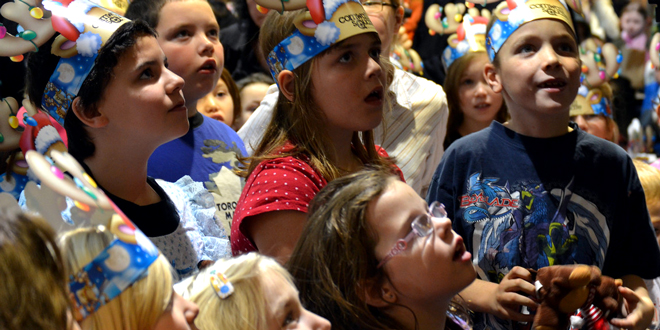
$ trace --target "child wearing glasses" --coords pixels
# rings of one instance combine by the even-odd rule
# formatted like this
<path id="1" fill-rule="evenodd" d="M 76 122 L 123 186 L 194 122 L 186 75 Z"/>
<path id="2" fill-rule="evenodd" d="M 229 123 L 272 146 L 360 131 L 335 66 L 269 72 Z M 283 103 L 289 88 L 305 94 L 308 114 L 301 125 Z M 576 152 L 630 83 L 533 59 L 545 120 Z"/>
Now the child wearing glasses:
<path id="1" fill-rule="evenodd" d="M 310 310 L 326 318 L 338 329 L 455 329 L 468 327 L 463 307 L 454 300 L 455 295 L 474 280 L 475 272 L 471 264 L 471 254 L 467 252 L 461 237 L 454 232 L 441 204 L 433 203 L 429 206 L 411 188 L 389 172 L 369 168 L 331 182 L 316 195 L 310 208 L 308 221 L 287 266 L 296 281 L 303 304 Z"/>
<path id="2" fill-rule="evenodd" d="M 534 316 L 523 313 L 522 306 L 536 309 L 534 282 L 528 268 L 536 269 L 551 265 L 572 264 L 597 265 L 604 275 L 624 280 L 620 290 L 628 313 L 626 317 L 615 316 L 610 323 L 617 327 L 643 329 L 650 324 L 654 309 L 642 279 L 660 276 L 660 253 L 650 222 L 643 191 L 632 161 L 622 149 L 612 143 L 588 134 L 569 121 L 569 111 L 580 86 L 581 63 L 571 16 L 565 4 L 557 0 L 501 1 L 488 25 L 487 50 L 491 63 L 485 64 L 484 75 L 492 89 L 503 96 L 511 117 L 505 124 L 494 122 L 487 128 L 458 140 L 447 149 L 430 185 L 427 202 L 439 201 L 445 204 L 455 230 L 464 237 L 479 278 L 460 293 L 476 313 L 475 329 L 513 329 L 521 326 L 516 321 L 531 322 Z"/>
<path id="3" fill-rule="evenodd" d="M 233 329 L 238 330 L 296 329 L 329 330 L 331 325 L 327 320 L 309 311 L 302 306 L 291 275 L 274 259 L 255 253 L 248 253 L 238 257 L 218 260 L 211 266 L 175 285 L 175 290 L 185 298 L 200 306 L 200 312 L 195 322 L 198 329 L 213 330 Z"/>

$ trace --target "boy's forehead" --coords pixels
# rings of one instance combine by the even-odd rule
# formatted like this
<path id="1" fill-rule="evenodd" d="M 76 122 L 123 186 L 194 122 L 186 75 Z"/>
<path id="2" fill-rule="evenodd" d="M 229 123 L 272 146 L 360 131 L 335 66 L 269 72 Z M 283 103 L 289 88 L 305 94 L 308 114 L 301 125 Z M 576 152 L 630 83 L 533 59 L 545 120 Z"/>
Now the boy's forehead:
<path id="1" fill-rule="evenodd" d="M 559 21 L 565 24 L 569 28 L 574 38 L 574 28 L 571 15 L 565 3 L 558 0 L 509 0 L 507 1 L 502 1 L 493 12 L 493 20 L 487 34 L 486 46 L 490 60 L 493 61 L 495 56 L 507 40 L 521 27 L 538 20 L 551 19 Z M 573 1 L 576 10 L 580 10 L 579 1 Z"/>

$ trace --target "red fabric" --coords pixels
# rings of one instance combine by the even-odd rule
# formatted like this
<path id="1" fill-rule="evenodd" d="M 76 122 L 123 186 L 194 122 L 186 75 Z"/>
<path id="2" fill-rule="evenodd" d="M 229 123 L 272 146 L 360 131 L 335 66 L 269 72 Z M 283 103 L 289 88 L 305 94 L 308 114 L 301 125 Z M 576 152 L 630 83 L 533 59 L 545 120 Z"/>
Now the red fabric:
<path id="1" fill-rule="evenodd" d="M 262 162 L 250 175 L 238 201 L 231 227 L 231 249 L 234 256 L 258 250 L 252 241 L 244 235 L 241 226 L 243 220 L 247 217 L 274 211 L 292 210 L 307 213 L 310 202 L 320 189 L 327 185 L 327 181 L 308 163 L 309 159 L 303 155 L 278 158 Z M 384 149 L 377 147 L 379 154 L 384 157 L 389 157 Z M 294 146 L 288 144 L 281 149 L 280 153 L 289 150 Z M 403 174 L 395 164 L 395 171 L 403 181 Z"/>

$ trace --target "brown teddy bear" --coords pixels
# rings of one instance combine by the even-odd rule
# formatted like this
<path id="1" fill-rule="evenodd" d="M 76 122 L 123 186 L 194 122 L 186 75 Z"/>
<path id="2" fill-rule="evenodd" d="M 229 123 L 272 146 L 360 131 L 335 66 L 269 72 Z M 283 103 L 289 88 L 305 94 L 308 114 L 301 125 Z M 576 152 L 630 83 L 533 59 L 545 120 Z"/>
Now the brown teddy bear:
<path id="1" fill-rule="evenodd" d="M 602 318 L 608 320 L 614 317 L 618 312 L 621 300 L 617 287 L 622 285 L 621 280 L 601 275 L 600 271 L 596 266 L 578 265 L 547 266 L 536 271 L 536 278 L 535 282 L 537 293 L 537 299 L 540 304 L 535 314 L 533 329 L 537 330 L 568 329 L 569 319 L 578 309 L 583 309 L 582 315 L 591 315 L 588 311 L 592 304 L 602 311 Z M 589 325 L 596 321 L 589 320 Z"/>

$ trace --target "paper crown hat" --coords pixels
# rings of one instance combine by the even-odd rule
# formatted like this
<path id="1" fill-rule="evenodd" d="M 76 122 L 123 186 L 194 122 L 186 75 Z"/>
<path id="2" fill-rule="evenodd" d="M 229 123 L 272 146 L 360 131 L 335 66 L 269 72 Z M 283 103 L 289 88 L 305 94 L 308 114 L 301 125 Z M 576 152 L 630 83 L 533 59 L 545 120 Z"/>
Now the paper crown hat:
<path id="1" fill-rule="evenodd" d="M 574 34 L 575 30 L 572 21 L 571 15 L 566 4 L 563 0 L 507 0 L 501 2 L 492 13 L 495 18 L 487 36 L 486 45 L 490 60 L 493 61 L 502 46 L 513 32 L 514 32 L 521 26 L 529 22 L 541 19 L 551 19 L 558 20 L 567 24 Z M 581 14 L 581 5 L 580 0 L 568 0 L 568 4 L 578 13 Z"/>
<path id="2" fill-rule="evenodd" d="M 377 33 L 373 25 L 364 10 L 360 2 L 353 0 L 309 0 L 306 4 L 309 10 L 299 14 L 294 21 L 296 28 L 293 33 L 282 41 L 268 54 L 267 61 L 272 75 L 275 81 L 282 70 L 293 70 L 328 48 L 333 44 L 359 34 L 370 32 Z M 290 7 L 284 5 L 285 0 L 280 3 L 267 0 L 257 0 L 258 5 L 271 9 L 296 9 L 305 7 L 305 2 L 298 0 L 289 0 Z"/>
<path id="3" fill-rule="evenodd" d="M 26 186 L 25 191 L 26 205 L 28 209 L 41 215 L 57 232 L 62 233 L 76 228 L 95 227 L 99 230 L 111 233 L 114 237 L 110 244 L 89 263 L 70 276 L 69 283 L 70 296 L 74 307 L 72 311 L 75 318 L 80 321 L 93 313 L 113 299 L 145 275 L 149 267 L 159 257 L 159 251 L 155 246 L 116 206 L 104 193 L 71 155 L 55 151 L 51 152 L 52 158 L 46 157 L 33 150 L 26 153 L 26 159 L 31 169 L 41 181 L 40 187 L 31 181 Z M 3 192 L 0 204 L 7 207 L 18 207 L 15 200 L 10 200 Z M 76 206 L 70 208 L 71 220 L 65 220 L 61 214 L 67 207 L 67 198 Z"/>
<path id="4" fill-rule="evenodd" d="M 601 115 L 612 118 L 611 97 L 612 93 L 611 88 L 608 83 L 611 79 L 616 79 L 619 75 L 618 71 L 622 58 L 621 52 L 613 44 L 609 43 L 602 44 L 598 39 L 589 38 L 582 42 L 580 46 L 580 58 L 582 63 L 581 84 L 576 97 L 570 108 L 570 116 L 587 115 Z"/>
<path id="5" fill-rule="evenodd" d="M 443 52 L 442 57 L 443 65 L 446 72 L 454 61 L 470 52 L 486 52 L 485 43 L 486 27 L 488 22 L 485 17 L 477 17 L 473 18 L 470 14 L 465 14 L 463 20 L 463 21 L 458 27 L 455 34 L 450 35 L 447 41 L 448 45 Z"/>
<path id="6" fill-rule="evenodd" d="M 22 60 L 23 54 L 31 51 L 35 52 L 57 32 L 59 33 L 51 47 L 51 53 L 61 58 L 45 89 L 41 106 L 46 111 L 62 125 L 65 114 L 87 76 L 93 67 L 100 48 L 107 41 L 117 28 L 129 20 L 87 0 L 43 0 L 39 7 L 36 0 L 15 0 L 4 5 L 0 11 L 4 17 L 19 23 L 19 33 L 15 36 L 10 35 L 4 26 L 0 26 L 0 56 L 9 56 L 16 61 Z M 44 10 L 49 11 L 52 15 L 44 15 Z"/>

